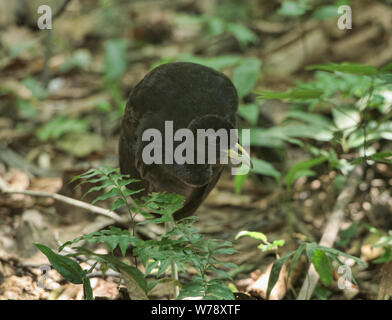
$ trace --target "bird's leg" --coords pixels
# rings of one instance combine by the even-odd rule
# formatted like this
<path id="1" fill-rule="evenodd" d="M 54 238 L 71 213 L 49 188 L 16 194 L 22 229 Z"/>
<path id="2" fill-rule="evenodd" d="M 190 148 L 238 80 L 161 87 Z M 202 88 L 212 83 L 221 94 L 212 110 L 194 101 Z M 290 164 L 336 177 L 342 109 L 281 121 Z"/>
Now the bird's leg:
<path id="1" fill-rule="evenodd" d="M 177 283 L 178 281 L 178 268 L 174 260 L 171 260 L 171 271 L 172 279 L 174 279 Z M 179 293 L 179 288 L 177 284 L 175 282 L 173 287 L 174 289 L 174 299 L 176 299 L 178 297 Z M 166 232 L 169 232 L 174 226 L 174 222 L 171 221 L 166 223 Z"/>

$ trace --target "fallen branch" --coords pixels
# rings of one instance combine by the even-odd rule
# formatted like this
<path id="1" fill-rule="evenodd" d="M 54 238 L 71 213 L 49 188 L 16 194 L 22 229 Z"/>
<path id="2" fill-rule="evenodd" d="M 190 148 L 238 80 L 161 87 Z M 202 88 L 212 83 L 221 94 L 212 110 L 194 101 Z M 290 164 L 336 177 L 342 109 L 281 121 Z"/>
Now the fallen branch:
<path id="1" fill-rule="evenodd" d="M 319 244 L 328 247 L 332 247 L 337 237 L 344 215 L 345 210 L 347 206 L 351 201 L 362 178 L 364 169 L 361 165 L 357 165 L 350 174 L 344 188 L 338 197 L 331 215 L 328 221 Z M 308 270 L 308 272 L 299 294 L 296 300 L 309 300 L 311 297 L 319 279 L 319 276 L 312 263 Z"/>
<path id="2" fill-rule="evenodd" d="M 0 178 L 0 191 L 5 194 L 21 194 L 30 196 L 35 197 L 42 197 L 51 198 L 61 202 L 66 203 L 72 206 L 82 208 L 93 213 L 99 214 L 107 217 L 112 219 L 117 222 L 123 224 L 129 222 L 129 220 L 124 218 L 120 216 L 116 213 L 110 210 L 95 206 L 88 203 L 65 196 L 57 193 L 36 191 L 28 190 L 22 191 L 12 190 L 8 188 L 7 184 L 4 180 Z"/>

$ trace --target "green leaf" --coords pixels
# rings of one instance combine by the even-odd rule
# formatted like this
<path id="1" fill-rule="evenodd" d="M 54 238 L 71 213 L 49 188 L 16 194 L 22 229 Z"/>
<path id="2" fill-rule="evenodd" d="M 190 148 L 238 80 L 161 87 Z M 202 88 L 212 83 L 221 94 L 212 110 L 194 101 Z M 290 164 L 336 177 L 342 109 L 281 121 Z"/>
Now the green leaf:
<path id="1" fill-rule="evenodd" d="M 388 121 L 380 124 L 381 125 L 377 125 L 373 122 L 367 126 L 366 134 L 366 138 L 367 142 L 375 140 L 385 139 L 386 140 L 392 140 L 392 121 Z M 347 143 L 351 148 L 362 146 L 364 142 L 364 130 L 355 130 L 350 136 Z"/>
<path id="2" fill-rule="evenodd" d="M 340 192 L 343 188 L 346 182 L 347 178 L 346 176 L 339 174 L 335 177 L 334 181 L 334 185 L 337 190 L 338 191 Z"/>
<path id="3" fill-rule="evenodd" d="M 173 286 L 176 285 L 180 287 L 181 287 L 181 285 L 179 281 L 172 278 L 161 278 L 161 279 L 150 281 L 148 283 L 148 292 L 150 292 L 157 284 L 162 283 L 166 283 L 164 284 L 169 285 Z"/>
<path id="4" fill-rule="evenodd" d="M 37 109 L 35 107 L 29 100 L 19 99 L 17 100 L 18 110 L 18 114 L 24 118 L 27 119 L 31 119 L 35 117 L 37 113 Z"/>
<path id="5" fill-rule="evenodd" d="M 171 262 L 171 259 L 165 259 L 167 260 L 160 261 L 160 263 L 159 268 L 157 273 L 157 277 L 160 277 L 166 270 L 169 266 Z"/>
<path id="6" fill-rule="evenodd" d="M 304 250 L 306 246 L 306 244 L 301 244 L 297 249 L 295 252 L 290 264 L 288 272 L 288 277 L 289 277 L 294 266 L 297 261 L 301 255 Z"/>
<path id="7" fill-rule="evenodd" d="M 93 168 L 91 168 L 86 172 L 80 175 L 77 175 L 72 178 L 70 182 L 73 182 L 80 179 L 87 179 L 101 174 L 97 169 Z"/>
<path id="8" fill-rule="evenodd" d="M 315 125 L 306 124 L 306 125 L 295 124 L 291 125 L 285 125 L 287 126 L 272 128 L 275 129 L 279 129 L 283 137 L 289 142 L 291 142 L 293 138 L 306 138 L 313 139 L 317 141 L 330 141 L 333 137 L 333 132 L 329 129 L 325 129 L 319 126 Z"/>
<path id="9" fill-rule="evenodd" d="M 213 280 L 208 283 L 206 292 L 205 293 L 205 297 L 204 295 L 203 300 L 211 299 L 228 300 L 234 300 L 234 296 L 232 292 L 229 288 L 223 281 L 219 280 Z"/>
<path id="10" fill-rule="evenodd" d="M 126 205 L 126 203 L 124 199 L 122 198 L 117 198 L 113 204 L 111 208 L 112 212 L 113 211 L 117 209 Z"/>
<path id="11" fill-rule="evenodd" d="M 150 223 L 157 224 L 161 224 L 163 223 L 172 221 L 172 218 L 170 216 L 166 215 L 163 216 L 158 218 L 152 219 L 147 219 L 147 217 L 145 221 L 138 222 L 139 225 L 142 225 Z M 158 213 L 154 211 L 152 211 L 155 213 Z"/>
<path id="12" fill-rule="evenodd" d="M 288 136 L 278 128 L 262 129 L 264 128 L 255 128 L 250 131 L 250 144 L 253 146 L 259 146 L 273 148 L 284 148 L 284 141 L 288 139 Z"/>
<path id="13" fill-rule="evenodd" d="M 180 292 L 179 297 L 178 295 L 177 300 L 181 300 L 187 297 L 200 297 L 204 296 L 204 284 L 202 280 L 196 278 L 184 286 Z"/>
<path id="14" fill-rule="evenodd" d="M 305 69 L 310 70 L 320 70 L 332 72 L 336 72 L 349 73 L 359 75 L 366 75 L 371 76 L 376 75 L 380 73 L 378 69 L 374 67 L 367 65 L 363 64 L 353 63 L 344 62 L 344 63 L 339 64 L 333 63 L 329 64 L 315 65 L 309 66 Z"/>
<path id="15" fill-rule="evenodd" d="M 306 7 L 297 2 L 291 1 L 284 1 L 281 5 L 277 12 L 279 15 L 287 17 L 298 17 L 304 15 L 306 11 Z"/>
<path id="16" fill-rule="evenodd" d="M 241 56 L 231 55 L 226 55 L 211 57 L 207 57 L 209 58 L 197 56 L 190 54 L 181 54 L 179 59 L 180 61 L 197 63 L 200 64 L 213 68 L 217 70 L 222 70 L 220 69 L 231 67 L 241 62 L 243 58 Z"/>
<path id="17" fill-rule="evenodd" d="M 280 272 L 283 266 L 289 257 L 290 258 L 294 253 L 295 252 L 291 252 L 287 254 L 276 260 L 273 264 L 268 281 L 267 289 L 266 298 L 268 301 L 271 292 L 277 281 L 278 281 Z"/>
<path id="18" fill-rule="evenodd" d="M 136 245 L 140 245 L 144 242 L 136 237 L 131 236 L 129 230 L 122 230 L 116 227 L 110 226 L 108 230 L 102 230 L 98 232 L 94 232 L 87 235 L 81 236 L 76 238 L 71 241 L 65 242 L 59 249 L 60 252 L 65 246 L 69 246 L 78 242 L 82 240 L 88 241 L 90 243 L 105 243 L 109 248 L 112 252 L 117 246 L 119 246 L 123 255 L 124 256 L 129 245 L 138 246 Z"/>
<path id="19" fill-rule="evenodd" d="M 265 243 L 269 242 L 268 241 L 267 236 L 263 233 L 251 231 L 240 231 L 236 236 L 235 238 L 236 240 L 240 238 L 245 236 L 249 236 L 250 237 L 261 241 Z"/>
<path id="20" fill-rule="evenodd" d="M 127 66 L 127 58 L 126 54 L 127 50 L 127 41 L 124 39 L 119 39 L 115 40 L 109 40 L 105 41 L 104 45 L 105 55 L 105 71 L 106 81 L 110 82 L 113 81 L 118 81 L 121 77 L 125 71 Z"/>
<path id="21" fill-rule="evenodd" d="M 341 256 L 352 259 L 359 265 L 364 268 L 366 267 L 366 263 L 360 259 L 356 257 L 345 253 L 336 249 L 318 245 L 317 244 L 316 249 L 322 250 L 336 256 Z"/>
<path id="22" fill-rule="evenodd" d="M 28 78 L 24 80 L 23 80 L 22 84 L 31 91 L 32 94 L 34 98 L 39 99 L 44 99 L 48 96 L 48 92 L 46 90 L 42 85 L 40 82 L 33 78 Z"/>
<path id="23" fill-rule="evenodd" d="M 386 246 L 385 251 L 381 256 L 371 262 L 378 264 L 379 263 L 390 263 L 392 260 L 392 248 Z"/>
<path id="24" fill-rule="evenodd" d="M 216 279 L 221 279 L 219 280 L 226 279 L 232 281 L 233 281 L 232 277 L 231 276 L 228 272 L 218 269 L 212 266 L 211 265 L 208 269 L 208 271 L 212 271 L 216 274 L 218 278 Z"/>
<path id="25" fill-rule="evenodd" d="M 214 255 L 225 254 L 225 255 L 227 254 L 228 255 L 233 254 L 237 252 L 237 250 L 233 248 L 222 248 L 214 250 Z"/>
<path id="26" fill-rule="evenodd" d="M 317 285 L 314 291 L 315 296 L 319 299 L 322 300 L 328 300 L 328 298 L 332 293 L 331 291 L 321 285 Z"/>
<path id="27" fill-rule="evenodd" d="M 80 158 L 85 157 L 94 152 L 102 150 L 103 146 L 103 139 L 100 135 L 96 134 L 91 134 L 84 132 L 67 132 L 67 133 L 58 138 L 55 144 L 57 148 L 70 154 Z"/>
<path id="28" fill-rule="evenodd" d="M 85 248 L 78 247 L 77 250 L 82 253 L 86 255 L 96 256 L 105 261 L 116 268 L 122 275 L 125 281 L 128 292 L 132 300 L 147 300 L 148 298 L 146 294 L 148 287 L 147 282 L 142 272 L 137 268 L 133 266 L 127 264 L 112 255 L 97 254 Z"/>
<path id="29" fill-rule="evenodd" d="M 242 118 L 246 119 L 249 123 L 253 125 L 257 125 L 259 116 L 259 106 L 256 104 L 249 104 L 245 105 L 240 105 L 237 111 L 237 112 Z"/>
<path id="30" fill-rule="evenodd" d="M 286 241 L 281 239 L 279 240 L 274 240 L 272 243 L 273 246 L 280 247 L 284 246 L 285 242 Z"/>
<path id="31" fill-rule="evenodd" d="M 301 100 L 316 99 L 320 98 L 323 93 L 323 90 L 318 89 L 304 88 L 295 88 L 295 89 L 284 92 L 265 91 L 261 91 L 255 92 L 261 97 L 259 98 L 273 100 L 271 99 L 286 100 L 292 101 Z"/>
<path id="32" fill-rule="evenodd" d="M 96 191 L 99 191 L 106 188 L 113 186 L 113 182 L 109 180 L 105 180 L 101 185 L 90 188 L 82 197 L 83 200 L 88 194 L 89 194 Z M 93 183 L 95 182 L 88 181 L 88 182 Z M 99 180 L 97 179 L 92 179 L 95 180 Z M 106 178 L 105 176 L 104 178 Z"/>
<path id="33" fill-rule="evenodd" d="M 68 281 L 75 284 L 83 284 L 84 272 L 78 263 L 71 259 L 71 258 L 54 253 L 51 249 L 43 245 L 39 244 L 34 245 L 46 256 L 53 267 L 57 271 L 58 271 L 63 278 Z"/>
<path id="34" fill-rule="evenodd" d="M 57 116 L 52 120 L 45 124 L 44 126 L 37 130 L 36 134 L 38 138 L 42 141 L 46 141 L 50 139 L 57 139 L 67 133 L 85 133 L 87 130 L 87 125 L 86 121 L 82 119 L 74 118 L 67 116 Z"/>
<path id="35" fill-rule="evenodd" d="M 88 180 L 88 182 L 92 183 L 104 182 L 108 183 L 106 182 L 111 182 L 112 184 L 113 186 L 113 182 L 110 181 L 108 177 L 103 175 L 97 178 L 91 179 Z M 90 188 L 89 192 L 91 190 Z"/>
<path id="36" fill-rule="evenodd" d="M 120 266 L 116 265 L 123 277 L 125 281 L 128 293 L 132 300 L 149 300 L 146 293 L 148 289 L 147 283 L 142 273 L 136 268 L 128 265 Z"/>
<path id="37" fill-rule="evenodd" d="M 392 72 L 392 62 L 390 62 L 388 63 L 382 67 L 380 69 L 381 72 Z"/>
<path id="38" fill-rule="evenodd" d="M 244 174 L 246 175 L 235 175 L 234 179 L 234 183 L 235 189 L 236 194 L 240 194 L 242 190 L 242 188 L 244 184 L 248 177 L 248 174 Z"/>
<path id="39" fill-rule="evenodd" d="M 236 23 L 227 23 L 226 28 L 229 32 L 233 34 L 233 35 L 237 40 L 241 47 L 244 47 L 252 43 L 257 43 L 259 39 L 257 35 L 252 31 L 248 28 L 240 24 Z"/>
<path id="40" fill-rule="evenodd" d="M 239 66 L 234 69 L 232 79 L 235 86 L 237 90 L 239 97 L 242 98 L 247 95 L 252 91 L 256 84 L 260 76 L 261 62 L 257 59 L 248 58 L 244 60 Z"/>
<path id="41" fill-rule="evenodd" d="M 253 167 L 251 170 L 251 172 L 263 175 L 271 176 L 275 178 L 277 180 L 279 179 L 281 175 L 279 171 L 278 171 L 268 162 L 260 159 L 254 158 L 252 158 L 252 161 Z"/>
<path id="42" fill-rule="evenodd" d="M 327 286 L 331 284 L 333 279 L 333 268 L 331 260 L 325 252 L 321 250 L 315 250 L 313 255 L 313 259 L 312 262 L 317 272 L 318 273 L 323 284 Z"/>
<path id="43" fill-rule="evenodd" d="M 298 110 L 291 110 L 287 112 L 286 117 L 287 118 L 297 119 L 309 124 L 328 129 L 331 129 L 333 126 L 332 122 L 327 118 L 321 115 L 307 112 L 305 112 Z"/>
<path id="44" fill-rule="evenodd" d="M 385 151 L 383 152 L 379 152 L 372 154 L 370 158 L 374 161 L 377 162 L 383 162 L 387 163 L 392 164 L 392 152 L 389 152 Z"/>
<path id="45" fill-rule="evenodd" d="M 146 269 L 145 272 L 146 275 L 149 275 L 152 271 L 159 263 L 159 261 L 153 261 L 148 264 Z"/>
<path id="46" fill-rule="evenodd" d="M 145 189 L 133 190 L 126 188 L 123 192 L 126 197 L 139 193 Z"/>
<path id="47" fill-rule="evenodd" d="M 308 169 L 318 165 L 328 160 L 328 157 L 324 156 L 313 159 L 304 161 L 297 163 L 291 167 L 285 178 L 285 182 L 287 187 L 290 188 L 292 184 L 298 176 L 298 172 L 304 172 L 304 170 L 308 170 Z"/>
<path id="48" fill-rule="evenodd" d="M 280 127 L 274 127 L 267 129 L 255 128 L 250 131 L 250 144 L 253 146 L 260 146 L 274 148 L 284 148 L 284 141 L 298 144 L 298 140 L 294 138 L 306 138 L 313 139 L 317 141 L 330 141 L 333 137 L 333 131 L 326 129 L 320 128 L 320 126 L 312 125 L 301 125 L 297 124 L 295 125 L 288 125 Z"/>
<path id="49" fill-rule="evenodd" d="M 382 74 L 378 76 L 378 79 L 387 84 L 391 85 L 392 83 L 392 74 L 390 73 L 386 73 L 388 74 Z"/>
<path id="50" fill-rule="evenodd" d="M 93 291 L 91 287 L 90 280 L 87 276 L 84 276 L 83 278 L 83 282 L 84 296 L 85 300 L 94 300 L 93 293 Z"/>
<path id="51" fill-rule="evenodd" d="M 258 248 L 259 249 L 263 252 L 275 250 L 277 250 L 279 246 L 280 247 L 284 246 L 285 242 L 284 240 L 274 240 L 272 243 L 262 244 L 259 245 Z"/>
<path id="52" fill-rule="evenodd" d="M 354 108 L 333 108 L 332 111 L 334 122 L 337 128 L 341 130 L 350 129 L 352 129 L 356 127 L 359 123 L 361 118 L 359 110 L 358 110 Z"/>
<path id="53" fill-rule="evenodd" d="M 91 63 L 91 56 L 90 52 L 86 49 L 76 49 L 68 59 L 61 65 L 60 64 L 59 71 L 62 72 L 66 72 L 73 69 L 78 69 L 84 71 L 86 71 L 88 67 Z"/>
<path id="54" fill-rule="evenodd" d="M 161 193 L 154 192 L 150 194 L 150 198 L 144 197 L 143 198 L 145 202 L 145 206 L 151 210 L 152 212 L 164 215 L 168 218 L 175 212 L 180 209 L 184 205 L 185 199 L 183 196 L 175 194 Z"/>
<path id="55" fill-rule="evenodd" d="M 121 187 L 125 186 L 129 184 L 136 183 L 134 182 L 138 182 L 141 180 L 135 179 L 127 179 L 123 178 L 123 179 L 118 180 L 118 185 Z M 127 175 L 122 175 L 125 176 Z"/>
<path id="56" fill-rule="evenodd" d="M 224 31 L 226 26 L 226 22 L 222 19 L 218 17 L 211 17 L 208 21 L 209 34 L 213 36 L 216 36 L 222 34 Z"/>
<path id="57" fill-rule="evenodd" d="M 314 19 L 321 20 L 326 20 L 334 18 L 338 16 L 338 7 L 336 6 L 322 6 L 322 7 L 318 9 L 314 12 L 312 16 Z"/>
<path id="58" fill-rule="evenodd" d="M 340 232 L 339 238 L 341 238 L 335 243 L 339 246 L 345 247 L 343 246 L 345 246 L 353 239 L 357 232 L 357 225 L 356 223 L 352 223 L 349 227 L 344 230 Z"/>
<path id="59" fill-rule="evenodd" d="M 121 196 L 121 194 L 120 190 L 116 188 L 112 188 L 111 190 L 96 198 L 95 197 L 94 201 L 91 203 L 94 204 L 98 201 L 101 201 L 106 200 L 113 197 L 120 196 Z"/>
<path id="60" fill-rule="evenodd" d="M 310 243 L 306 243 L 305 249 L 307 257 L 310 262 L 313 260 L 314 253 L 317 248 L 317 244 L 314 242 Z"/>
<path id="61" fill-rule="evenodd" d="M 304 169 L 306 170 L 298 170 L 295 174 L 293 178 L 293 182 L 294 181 L 301 177 L 311 177 L 316 175 L 316 172 L 312 170 Z"/>

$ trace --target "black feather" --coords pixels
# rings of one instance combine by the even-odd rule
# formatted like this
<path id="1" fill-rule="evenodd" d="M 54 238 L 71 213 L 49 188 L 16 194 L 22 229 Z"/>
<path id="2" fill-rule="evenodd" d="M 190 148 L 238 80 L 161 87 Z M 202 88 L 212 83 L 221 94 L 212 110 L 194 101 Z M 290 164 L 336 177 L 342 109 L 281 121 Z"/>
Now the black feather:
<path id="1" fill-rule="evenodd" d="M 142 159 L 142 150 L 149 142 L 142 142 L 142 135 L 145 130 L 151 128 L 158 129 L 164 138 L 164 131 L 165 121 L 173 121 L 174 132 L 182 128 L 188 128 L 194 132 L 198 129 L 234 129 L 236 122 L 236 112 L 238 105 L 238 98 L 236 90 L 229 78 L 222 73 L 202 65 L 191 63 L 169 63 L 160 66 L 151 71 L 138 83 L 129 96 L 122 123 L 119 147 L 120 168 L 122 173 L 142 181 L 136 185 L 132 184 L 132 188 L 145 188 L 138 196 L 146 195 L 151 192 L 161 192 L 176 193 L 184 196 L 186 200 L 183 208 L 175 213 L 175 218 L 179 219 L 193 214 L 216 184 L 223 170 L 223 164 L 156 164 L 146 165 Z"/>

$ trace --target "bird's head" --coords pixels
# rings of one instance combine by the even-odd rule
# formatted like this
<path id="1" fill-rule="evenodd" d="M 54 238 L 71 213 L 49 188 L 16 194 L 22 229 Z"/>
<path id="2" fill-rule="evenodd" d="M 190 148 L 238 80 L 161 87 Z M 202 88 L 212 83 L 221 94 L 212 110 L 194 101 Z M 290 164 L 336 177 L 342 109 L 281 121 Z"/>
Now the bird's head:
<path id="1" fill-rule="evenodd" d="M 177 161 L 176 156 L 180 154 L 175 151 L 174 158 L 174 164 L 166 165 L 166 169 L 178 179 L 190 186 L 199 187 L 208 184 L 219 176 L 222 170 L 224 165 L 237 165 L 240 163 L 249 167 L 252 166 L 249 155 L 238 142 L 238 138 L 237 131 L 234 124 L 230 120 L 218 115 L 210 114 L 197 117 L 191 121 L 187 129 L 192 133 L 193 139 L 184 139 L 175 143 L 175 150 L 181 145 L 184 147 L 179 150 L 185 152 L 192 150 L 193 158 L 193 163 Z"/>

